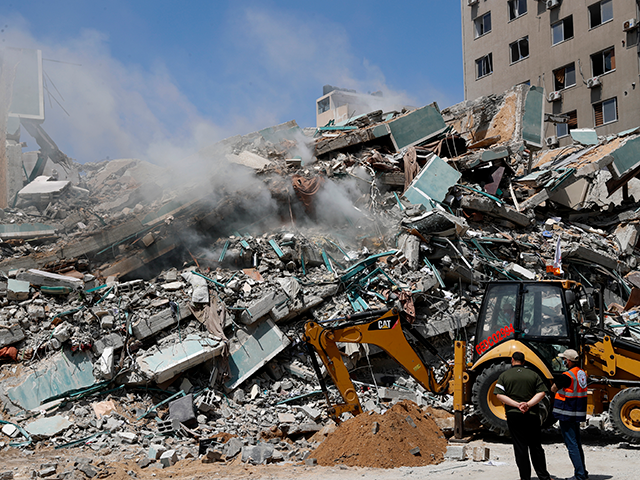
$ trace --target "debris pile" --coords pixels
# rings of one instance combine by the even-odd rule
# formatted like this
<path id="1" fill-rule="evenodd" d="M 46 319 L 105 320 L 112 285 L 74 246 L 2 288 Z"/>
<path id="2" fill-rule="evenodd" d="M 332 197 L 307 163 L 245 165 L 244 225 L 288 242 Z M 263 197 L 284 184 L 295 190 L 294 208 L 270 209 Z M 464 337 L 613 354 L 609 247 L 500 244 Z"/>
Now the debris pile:
<path id="1" fill-rule="evenodd" d="M 608 326 L 622 336 L 640 338 L 637 322 L 640 282 L 636 252 L 640 222 L 636 174 L 640 173 L 640 134 L 635 130 L 602 139 L 593 132 L 571 130 L 576 143 L 563 149 L 540 150 L 544 118 L 531 113 L 544 98 L 539 88 L 522 85 L 504 93 L 440 110 L 435 104 L 404 112 L 378 112 L 317 129 L 300 129 L 294 121 L 216 143 L 181 162 L 179 169 L 162 168 L 133 158 L 81 164 L 39 164 L 37 177 L 27 176 L 11 207 L 0 212 L 0 342 L 1 448 L 49 446 L 90 450 L 105 458 L 129 455 L 143 465 L 170 465 L 181 459 L 200 456 L 208 462 L 239 458 L 256 463 L 305 460 L 332 422 L 328 419 L 311 358 L 300 337 L 305 321 L 332 322 L 362 311 L 396 308 L 450 360 L 456 336 L 473 339 L 475 317 L 486 280 L 567 278 L 604 291 Z M 374 346 L 343 344 L 343 354 L 367 412 L 379 412 L 398 400 L 451 408 L 451 399 L 426 392 Z M 439 454 L 420 444 L 423 459 L 437 461 Z M 439 359 L 424 351 L 438 373 Z"/>
<path id="2" fill-rule="evenodd" d="M 321 465 L 341 465 L 378 468 L 394 468 L 402 466 L 420 466 L 439 463 L 443 460 L 447 445 L 447 441 L 434 420 L 429 414 L 411 402 L 406 400 L 396 404 L 383 414 L 363 414 L 349 420 L 340 425 L 311 455 Z"/>

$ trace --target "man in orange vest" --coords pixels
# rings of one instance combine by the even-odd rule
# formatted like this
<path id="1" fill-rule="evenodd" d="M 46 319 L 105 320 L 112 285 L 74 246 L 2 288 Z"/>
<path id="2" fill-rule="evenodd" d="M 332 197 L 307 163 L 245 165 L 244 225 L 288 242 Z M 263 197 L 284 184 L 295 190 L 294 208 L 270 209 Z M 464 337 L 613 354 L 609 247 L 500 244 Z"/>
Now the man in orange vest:
<path id="1" fill-rule="evenodd" d="M 585 371 L 580 368 L 580 358 L 578 352 L 572 349 L 568 349 L 557 356 L 563 359 L 568 370 L 561 375 L 557 376 L 551 388 L 552 392 L 556 392 L 554 403 L 553 414 L 559 421 L 561 432 L 572 463 L 574 467 L 574 475 L 571 480 L 585 480 L 589 477 L 585 467 L 585 459 L 580 436 L 580 422 L 586 421 L 587 399 L 587 377 Z"/>

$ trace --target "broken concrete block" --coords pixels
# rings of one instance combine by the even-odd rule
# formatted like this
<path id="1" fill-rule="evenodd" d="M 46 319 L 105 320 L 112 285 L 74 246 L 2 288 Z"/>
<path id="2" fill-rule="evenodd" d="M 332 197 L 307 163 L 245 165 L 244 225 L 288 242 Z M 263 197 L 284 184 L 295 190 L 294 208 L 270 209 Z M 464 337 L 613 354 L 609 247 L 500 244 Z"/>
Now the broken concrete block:
<path id="1" fill-rule="evenodd" d="M 66 322 L 63 322 L 55 327 L 51 335 L 55 339 L 62 343 L 70 339 L 73 334 L 74 329 L 73 326 Z"/>
<path id="2" fill-rule="evenodd" d="M 640 225 L 636 223 L 630 223 L 630 224 L 618 226 L 615 232 L 615 236 L 620 246 L 621 252 L 628 255 L 632 253 L 638 242 L 638 238 L 640 233 Z"/>
<path id="3" fill-rule="evenodd" d="M 590 249 L 580 244 L 575 244 L 563 252 L 562 259 L 564 260 L 568 260 L 572 258 L 576 258 L 600 265 L 608 269 L 613 270 L 617 269 L 618 262 L 616 259 Z"/>
<path id="4" fill-rule="evenodd" d="M 420 244 L 421 242 L 419 238 L 413 235 L 407 234 L 402 234 L 398 240 L 398 246 L 404 255 L 407 261 L 407 266 L 412 270 L 418 269 L 420 262 Z"/>
<path id="5" fill-rule="evenodd" d="M 214 463 L 220 461 L 222 461 L 222 458 L 223 454 L 215 449 L 209 448 L 203 456 L 202 461 L 202 463 Z"/>
<path id="6" fill-rule="evenodd" d="M 178 459 L 177 452 L 174 450 L 168 450 L 161 454 L 160 459 L 161 464 L 165 467 L 169 467 L 177 463 Z"/>
<path id="7" fill-rule="evenodd" d="M 419 455 L 420 453 L 420 449 L 419 447 L 415 447 L 411 449 L 410 448 L 409 453 L 415 456 Z"/>
<path id="8" fill-rule="evenodd" d="M 489 460 L 490 456 L 490 448 L 488 447 L 479 446 L 473 448 L 473 455 L 472 457 L 474 462 L 484 462 Z"/>
<path id="9" fill-rule="evenodd" d="M 294 415 L 290 413 L 286 413 L 280 412 L 279 414 L 278 412 L 278 417 L 279 423 L 295 423 L 296 420 Z"/>
<path id="10" fill-rule="evenodd" d="M 242 448 L 242 462 L 250 462 L 254 464 L 265 464 L 272 457 L 274 453 L 274 449 L 273 445 L 261 444 L 262 445 L 250 446 L 246 446 Z"/>
<path id="11" fill-rule="evenodd" d="M 14 425 L 10 424 L 4 424 L 1 430 L 3 434 L 11 438 L 13 438 L 17 436 L 19 432 L 18 428 Z"/>
<path id="12" fill-rule="evenodd" d="M 112 333 L 107 335 L 106 335 L 101 338 L 96 340 L 92 348 L 97 355 L 101 355 L 107 347 L 112 347 L 115 352 L 124 346 L 124 341 L 123 337 L 118 333 Z"/>
<path id="13" fill-rule="evenodd" d="M 385 387 L 380 387 L 378 390 L 378 394 L 380 398 L 386 401 L 391 401 L 395 402 L 406 399 L 417 403 L 417 397 L 415 393 L 411 391 L 399 390 L 389 388 Z"/>
<path id="14" fill-rule="evenodd" d="M 116 435 L 120 440 L 126 443 L 131 444 L 137 442 L 137 435 L 131 432 L 117 432 Z"/>
<path id="15" fill-rule="evenodd" d="M 0 480 L 13 480 L 14 476 L 13 472 L 11 471 L 3 471 L 1 472 L 0 473 Z"/>
<path id="16" fill-rule="evenodd" d="M 372 427 L 372 432 L 374 435 L 378 433 L 380 428 L 380 426 L 378 422 L 373 422 Z"/>
<path id="17" fill-rule="evenodd" d="M 308 423 L 296 424 L 288 424 L 288 435 L 304 435 L 311 434 L 315 433 L 319 431 L 323 428 L 322 425 L 318 424 L 314 422 L 306 422 Z"/>
<path id="18" fill-rule="evenodd" d="M 231 459 L 241 452 L 243 448 L 243 441 L 236 437 L 233 437 L 226 443 L 224 449 L 224 453 L 227 459 Z"/>
<path id="19" fill-rule="evenodd" d="M 167 451 L 167 449 L 165 446 L 158 444 L 151 444 L 149 447 L 147 456 L 149 459 L 156 460 L 160 458 L 163 453 Z"/>
<path id="20" fill-rule="evenodd" d="M 298 361 L 294 361 L 290 363 L 283 363 L 281 366 L 282 369 L 290 374 L 302 379 L 307 382 L 311 382 L 315 381 L 316 377 L 315 372 L 310 368 L 302 364 Z"/>
<path id="21" fill-rule="evenodd" d="M 200 395 L 196 401 L 196 405 L 198 409 L 202 412 L 206 413 L 215 409 L 215 404 L 219 401 L 219 397 L 215 393 L 214 391 L 208 390 L 204 394 Z"/>
<path id="22" fill-rule="evenodd" d="M 466 450 L 464 445 L 448 445 L 445 454 L 445 458 L 452 460 L 462 461 L 466 459 Z"/>
<path id="23" fill-rule="evenodd" d="M 504 268 L 508 273 L 518 278 L 526 280 L 535 280 L 536 276 L 536 273 L 525 268 L 515 263 L 510 263 Z"/>
<path id="24" fill-rule="evenodd" d="M 104 315 L 100 320 L 101 328 L 105 330 L 112 330 L 115 324 L 115 318 L 111 315 Z"/>
<path id="25" fill-rule="evenodd" d="M 185 286 L 182 282 L 176 281 L 177 282 L 166 283 L 161 285 L 161 287 L 164 291 L 168 292 L 172 292 L 180 290 Z"/>
<path id="26" fill-rule="evenodd" d="M 241 313 L 240 320 L 244 325 L 250 325 L 258 321 L 267 315 L 277 305 L 285 301 L 287 298 L 285 294 L 272 291 L 268 291 L 260 299 L 254 302 Z"/>
<path id="27" fill-rule="evenodd" d="M 98 470 L 88 463 L 80 463 L 77 468 L 77 469 L 83 473 L 89 478 L 94 478 L 97 474 L 98 476 Z"/>
<path id="28" fill-rule="evenodd" d="M 36 472 L 38 477 L 45 478 L 55 475 L 56 475 L 58 469 L 54 466 L 48 466 Z"/>
<path id="29" fill-rule="evenodd" d="M 305 466 L 317 466 L 317 459 L 315 458 L 307 458 L 303 461 L 305 462 Z"/>
<path id="30" fill-rule="evenodd" d="M 62 286 L 70 287 L 74 290 L 83 290 L 84 282 L 80 279 L 69 276 L 61 275 L 35 269 L 30 269 L 30 270 L 20 273 L 16 276 L 17 280 L 20 280 L 28 282 L 33 285 L 38 286 L 47 286 L 51 287 Z"/>
<path id="31" fill-rule="evenodd" d="M 45 311 L 42 305 L 31 304 L 27 306 L 27 314 L 30 320 L 35 321 L 41 320 L 45 318 Z"/>
<path id="32" fill-rule="evenodd" d="M 7 283 L 7 296 L 8 300 L 13 301 L 23 301 L 29 299 L 30 289 L 30 285 L 28 281 L 24 281 L 10 278 Z"/>
<path id="33" fill-rule="evenodd" d="M 0 328 L 0 348 L 14 344 L 24 340 L 25 336 L 23 331 L 18 324 L 14 324 L 8 328 Z"/>
<path id="34" fill-rule="evenodd" d="M 309 406 L 302 406 L 297 408 L 304 413 L 308 418 L 315 422 L 316 422 L 321 418 L 322 414 L 320 410 L 313 408 Z"/>
<path id="35" fill-rule="evenodd" d="M 537 193 L 520 204 L 521 210 L 525 210 L 529 209 L 534 208 L 549 199 L 549 193 L 545 188 L 543 190 Z"/>
<path id="36" fill-rule="evenodd" d="M 157 333 L 166 328 L 175 324 L 180 320 L 180 321 L 190 316 L 191 312 L 187 303 L 178 302 L 178 311 L 175 315 L 170 308 L 167 309 L 147 319 L 140 319 L 132 326 L 132 330 L 135 337 L 140 340 L 144 339 Z"/>
<path id="37" fill-rule="evenodd" d="M 412 416 L 407 416 L 406 419 L 407 423 L 413 428 L 417 428 L 417 426 L 414 421 L 411 417 Z"/>
<path id="38" fill-rule="evenodd" d="M 188 426 L 193 425 L 197 425 L 193 404 L 193 395 L 189 394 L 181 398 L 179 398 L 169 403 L 169 418 L 175 420 Z"/>
<path id="39" fill-rule="evenodd" d="M 157 383 L 162 383 L 191 368 L 217 356 L 223 351 L 224 345 L 222 342 L 211 338 L 202 337 L 198 335 L 191 334 L 180 342 L 162 348 L 156 352 L 139 356 L 135 359 L 141 370 L 141 372 Z"/>
<path id="40" fill-rule="evenodd" d="M 170 435 L 180 430 L 180 422 L 174 419 L 170 419 L 163 421 L 158 421 L 157 423 L 158 433 L 164 435 Z"/>

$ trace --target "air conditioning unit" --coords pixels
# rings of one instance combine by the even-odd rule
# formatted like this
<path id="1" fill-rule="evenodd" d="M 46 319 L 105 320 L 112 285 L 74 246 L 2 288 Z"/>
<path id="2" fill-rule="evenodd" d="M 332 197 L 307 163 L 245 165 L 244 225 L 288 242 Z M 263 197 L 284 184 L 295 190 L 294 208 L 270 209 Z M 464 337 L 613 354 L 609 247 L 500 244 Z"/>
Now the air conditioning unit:
<path id="1" fill-rule="evenodd" d="M 601 85 L 601 83 L 599 77 L 592 77 L 587 80 L 587 88 L 591 88 L 600 87 Z"/>
<path id="2" fill-rule="evenodd" d="M 478 3 L 480 1 L 478 0 L 467 0 L 468 6 L 472 6 Z"/>
<path id="3" fill-rule="evenodd" d="M 547 8 L 548 9 L 552 9 L 560 6 L 560 0 L 547 0 L 546 4 Z"/>
<path id="4" fill-rule="evenodd" d="M 561 100 L 562 96 L 562 92 L 560 91 L 553 91 L 549 93 L 547 98 L 548 102 L 552 102 L 556 101 Z"/>
<path id="5" fill-rule="evenodd" d="M 625 21 L 623 25 L 623 31 L 627 32 L 633 30 L 638 27 L 638 21 L 635 19 L 630 19 L 626 21 Z"/>
<path id="6" fill-rule="evenodd" d="M 549 136 L 551 137 L 547 137 L 545 140 L 546 145 L 549 147 L 557 146 L 558 144 L 558 138 L 555 136 Z"/>

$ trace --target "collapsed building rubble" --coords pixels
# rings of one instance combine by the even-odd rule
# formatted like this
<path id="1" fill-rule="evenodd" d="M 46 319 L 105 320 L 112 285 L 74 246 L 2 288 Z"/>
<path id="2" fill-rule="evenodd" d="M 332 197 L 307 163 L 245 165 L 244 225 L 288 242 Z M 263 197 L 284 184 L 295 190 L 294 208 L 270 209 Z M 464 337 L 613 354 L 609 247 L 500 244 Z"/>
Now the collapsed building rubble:
<path id="1" fill-rule="evenodd" d="M 216 143 L 182 162 L 199 173 L 196 178 L 130 158 L 73 166 L 75 172 L 62 181 L 53 174 L 35 176 L 17 195 L 15 205 L 1 212 L 0 239 L 0 337 L 2 425 L 1 449 L 43 443 L 59 449 L 81 447 L 106 455 L 127 452 L 141 465 L 171 466 L 180 459 L 199 457 L 208 463 L 238 457 L 255 463 L 305 459 L 330 428 L 310 356 L 299 336 L 305 320 L 334 321 L 362 311 L 397 308 L 450 359 L 455 335 L 471 335 L 484 282 L 494 279 L 534 279 L 559 274 L 605 292 L 608 325 L 622 336 L 640 337 L 637 321 L 640 285 L 636 251 L 640 229 L 636 174 L 640 173 L 640 135 L 634 131 L 554 150 L 541 150 L 543 118 L 538 104 L 544 97 L 537 88 L 520 85 L 505 93 L 439 110 L 436 104 L 405 112 L 377 112 L 321 129 L 300 129 L 294 121 Z M 385 403 L 408 399 L 420 404 L 451 408 L 451 399 L 430 394 L 392 365 L 376 347 L 344 345 L 344 357 L 362 393 L 364 410 L 382 412 Z"/>

